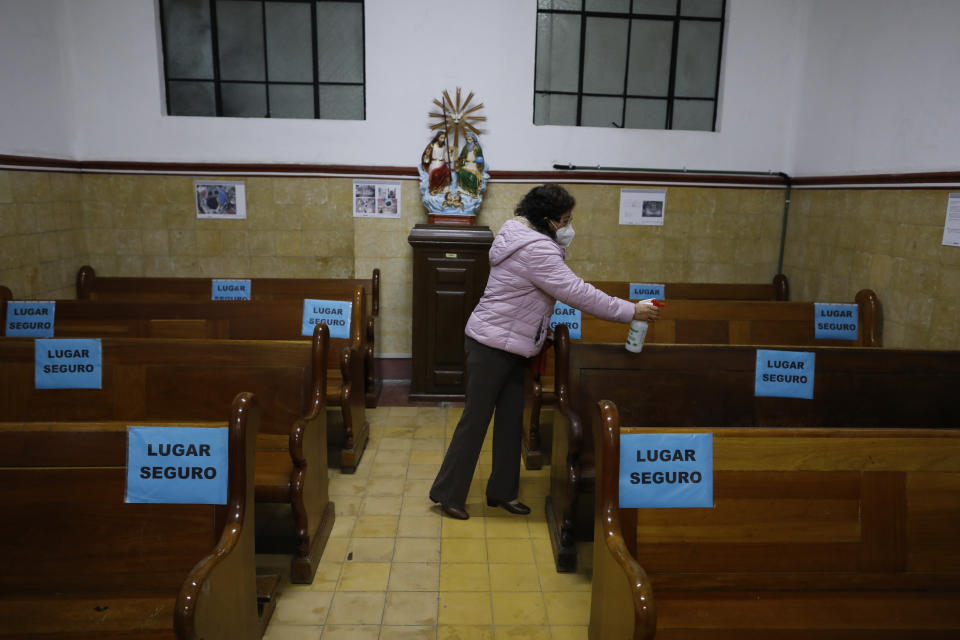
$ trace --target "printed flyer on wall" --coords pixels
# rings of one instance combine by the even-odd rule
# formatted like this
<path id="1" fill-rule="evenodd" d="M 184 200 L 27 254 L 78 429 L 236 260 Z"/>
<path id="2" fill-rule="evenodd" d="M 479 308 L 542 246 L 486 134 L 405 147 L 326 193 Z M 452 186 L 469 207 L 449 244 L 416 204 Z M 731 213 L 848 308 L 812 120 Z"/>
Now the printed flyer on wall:
<path id="1" fill-rule="evenodd" d="M 245 186 L 243 182 L 208 181 L 194 181 L 197 212 L 197 218 L 208 218 L 241 219 L 246 218 L 245 201 Z"/>
<path id="2" fill-rule="evenodd" d="M 948 202 L 943 239 L 942 245 L 956 246 L 960 247 L 960 193 L 950 193 Z"/>
<path id="3" fill-rule="evenodd" d="M 636 225 L 663 226 L 664 220 L 666 190 L 625 189 L 621 189 L 620 200 L 619 225 Z"/>
<path id="4" fill-rule="evenodd" d="M 356 217 L 401 218 L 401 212 L 399 199 L 401 191 L 400 182 L 377 182 L 354 180 L 353 215 Z"/>

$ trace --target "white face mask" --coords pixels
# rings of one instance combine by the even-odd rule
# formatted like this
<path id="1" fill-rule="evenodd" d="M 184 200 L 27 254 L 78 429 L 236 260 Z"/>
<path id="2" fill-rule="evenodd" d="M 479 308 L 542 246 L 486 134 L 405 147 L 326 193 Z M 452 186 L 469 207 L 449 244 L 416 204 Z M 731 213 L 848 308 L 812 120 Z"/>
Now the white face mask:
<path id="1" fill-rule="evenodd" d="M 559 244 L 565 247 L 569 246 L 574 238 L 575 232 L 571 224 L 568 224 L 555 231 L 556 239 Z"/>

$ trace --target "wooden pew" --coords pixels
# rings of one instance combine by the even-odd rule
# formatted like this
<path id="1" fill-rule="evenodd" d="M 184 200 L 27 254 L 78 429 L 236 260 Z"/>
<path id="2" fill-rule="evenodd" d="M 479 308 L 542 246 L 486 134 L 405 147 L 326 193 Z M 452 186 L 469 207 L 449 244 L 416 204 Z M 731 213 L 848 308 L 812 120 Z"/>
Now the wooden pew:
<path id="1" fill-rule="evenodd" d="M 253 395 L 241 392 L 232 403 L 229 421 L 181 426 L 229 427 L 229 471 L 227 504 L 125 504 L 127 423 L 0 423 L 0 501 L 4 506 L 0 525 L 0 554 L 3 558 L 0 587 L 0 638 L 153 638 L 255 640 L 263 635 L 273 604 L 259 614 L 254 549 L 254 449 L 260 413 Z M 226 417 L 226 405 L 218 404 L 215 411 Z"/>
<path id="2" fill-rule="evenodd" d="M 740 344 L 813 346 L 817 345 L 858 346 L 881 346 L 880 327 L 881 321 L 879 300 L 873 290 L 863 289 L 854 296 L 859 315 L 859 338 L 855 341 L 844 341 L 815 339 L 814 302 L 791 302 L 671 299 L 660 311 L 660 320 L 649 324 L 645 344 Z M 527 468 L 536 469 L 543 463 L 540 421 L 542 406 L 554 404 L 553 350 L 547 350 L 544 374 L 529 373 L 527 377 L 522 449 Z M 624 324 L 604 321 L 583 312 L 580 341 L 590 343 L 615 342 L 624 343 L 629 328 Z"/>
<path id="3" fill-rule="evenodd" d="M 310 340 L 302 335 L 303 300 L 283 299 L 271 301 L 110 301 L 56 300 L 54 337 L 149 337 L 257 340 Z M 342 417 L 338 424 L 328 425 L 328 438 L 340 447 L 340 467 L 347 473 L 354 472 L 370 437 L 362 390 L 364 386 L 361 287 L 354 288 L 349 338 L 331 338 L 326 361 L 327 372 L 326 403 Z M 0 318 L 6 318 L 6 302 L 0 298 Z"/>
<path id="4" fill-rule="evenodd" d="M 295 300 L 311 299 L 352 300 L 355 287 L 364 288 L 364 302 L 361 312 L 361 333 L 363 341 L 365 403 L 368 408 L 376 408 L 382 387 L 382 380 L 375 363 L 377 322 L 380 312 L 381 271 L 375 267 L 370 279 L 345 278 L 251 278 L 251 300 L 258 301 Z M 78 270 L 76 281 L 76 298 L 82 300 L 147 301 L 176 301 L 180 300 L 209 301 L 211 297 L 211 278 L 187 277 L 98 277 L 92 266 L 85 265 Z"/>
<path id="5" fill-rule="evenodd" d="M 789 300 L 789 284 L 785 274 L 776 274 L 770 284 L 714 283 L 684 282 L 664 283 L 664 299 L 709 300 L 726 300 L 785 301 Z M 629 299 L 630 282 L 614 281 L 589 281 L 592 285 L 612 296 Z"/>
<path id="6" fill-rule="evenodd" d="M 241 389 L 254 391 L 261 405 L 262 428 L 257 438 L 256 475 L 257 551 L 261 553 L 291 553 L 291 581 L 310 584 L 334 522 L 334 507 L 328 489 L 325 393 L 327 330 L 325 325 L 318 325 L 312 341 L 200 340 L 102 338 L 102 389 L 36 389 L 34 381 L 34 340 L 21 338 L 0 339 L 0 413 L 7 421 L 64 420 L 188 421 L 217 419 L 217 408 L 225 405 Z"/>
<path id="7" fill-rule="evenodd" d="M 715 428 L 724 427 L 939 428 L 960 425 L 960 405 L 950 402 L 960 381 L 960 353 L 850 347 L 776 347 L 782 350 L 810 351 L 816 353 L 814 399 L 754 397 L 754 382 L 757 346 L 738 345 L 647 345 L 639 355 L 626 351 L 621 344 L 589 344 L 570 341 L 565 326 L 557 331 L 558 406 L 555 415 L 550 488 L 547 517 L 560 571 L 575 568 L 575 539 L 588 539 L 593 531 L 594 446 L 589 413 L 583 414 L 580 407 L 588 408 L 602 398 L 616 402 L 623 423 L 638 427 Z"/>
<path id="8" fill-rule="evenodd" d="M 598 447 L 593 574 L 589 637 L 593 640 L 651 639 L 798 639 L 802 638 L 869 639 L 960 638 L 960 550 L 955 543 L 960 522 L 960 430 L 956 421 L 933 428 L 872 428 L 868 426 L 847 428 L 727 427 L 691 429 L 622 426 L 615 404 L 605 400 L 598 402 L 592 422 Z M 658 509 L 620 508 L 620 434 L 668 432 L 713 433 L 714 508 Z"/>

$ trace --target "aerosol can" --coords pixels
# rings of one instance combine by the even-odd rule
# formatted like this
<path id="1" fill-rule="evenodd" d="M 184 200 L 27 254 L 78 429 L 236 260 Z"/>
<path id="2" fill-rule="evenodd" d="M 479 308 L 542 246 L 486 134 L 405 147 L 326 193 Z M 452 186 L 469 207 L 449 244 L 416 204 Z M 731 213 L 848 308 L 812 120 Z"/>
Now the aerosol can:
<path id="1" fill-rule="evenodd" d="M 640 320 L 632 320 L 626 341 L 625 348 L 629 351 L 636 353 L 641 352 L 648 328 L 648 322 Z M 663 307 L 664 303 L 654 299 L 648 299 L 641 302 L 650 302 L 657 307 Z"/>

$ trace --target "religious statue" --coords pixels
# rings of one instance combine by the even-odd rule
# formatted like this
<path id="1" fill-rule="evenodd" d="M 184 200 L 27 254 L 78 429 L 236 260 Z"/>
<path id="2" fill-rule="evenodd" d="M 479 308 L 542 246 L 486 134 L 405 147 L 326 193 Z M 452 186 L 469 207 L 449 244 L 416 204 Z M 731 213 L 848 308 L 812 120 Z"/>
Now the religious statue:
<path id="1" fill-rule="evenodd" d="M 427 174 L 429 192 L 434 195 L 442 192 L 451 183 L 451 173 L 449 167 L 450 159 L 449 148 L 446 143 L 446 135 L 445 131 L 440 131 L 432 139 L 424 151 L 421 162 L 421 166 Z"/>
<path id="2" fill-rule="evenodd" d="M 483 182 L 483 156 L 477 135 L 473 133 L 466 133 L 467 140 L 461 150 L 456 164 L 458 180 L 461 189 L 474 197 L 478 196 L 481 183 Z"/>
<path id="3" fill-rule="evenodd" d="M 418 168 L 422 201 L 431 216 L 450 216 L 475 218 L 477 210 L 480 206 L 489 176 L 479 139 L 480 129 L 475 125 L 487 119 L 478 113 L 484 104 L 471 105 L 472 91 L 461 103 L 461 90 L 457 88 L 455 101 L 446 90 L 441 99 L 432 101 L 441 111 L 433 111 L 429 115 L 436 120 L 430 127 L 436 132 L 422 153 Z M 459 149 L 461 137 L 465 143 Z"/>

